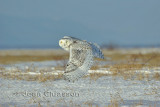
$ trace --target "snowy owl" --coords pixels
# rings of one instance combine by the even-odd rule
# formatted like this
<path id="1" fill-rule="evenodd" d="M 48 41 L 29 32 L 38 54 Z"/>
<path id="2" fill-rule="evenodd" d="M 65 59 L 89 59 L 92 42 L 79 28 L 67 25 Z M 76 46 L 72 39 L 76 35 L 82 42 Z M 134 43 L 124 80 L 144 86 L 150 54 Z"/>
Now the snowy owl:
<path id="1" fill-rule="evenodd" d="M 63 77 L 66 80 L 71 81 L 73 82 L 79 78 L 80 78 L 86 74 L 89 69 L 90 69 L 93 64 L 93 58 L 95 57 L 104 59 L 104 56 L 101 51 L 98 45 L 96 44 L 85 41 L 72 37 L 68 36 L 64 36 L 63 38 L 59 40 L 59 45 L 65 50 L 70 52 L 69 60 L 67 64 L 64 72 Z"/>

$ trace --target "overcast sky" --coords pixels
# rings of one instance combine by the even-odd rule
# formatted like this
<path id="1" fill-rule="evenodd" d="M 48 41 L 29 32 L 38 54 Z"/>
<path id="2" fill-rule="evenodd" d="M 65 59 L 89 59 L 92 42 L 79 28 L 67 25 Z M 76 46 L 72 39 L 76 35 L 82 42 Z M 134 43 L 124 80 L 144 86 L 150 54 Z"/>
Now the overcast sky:
<path id="1" fill-rule="evenodd" d="M 118 45 L 124 46 L 147 45 L 160 45 L 160 0 L 0 0 L 0 48 L 52 48 L 58 46 L 58 40 L 65 36 L 71 36 L 86 40 L 91 42 L 95 42 L 101 45 L 104 44 L 108 44 L 112 43 Z"/>

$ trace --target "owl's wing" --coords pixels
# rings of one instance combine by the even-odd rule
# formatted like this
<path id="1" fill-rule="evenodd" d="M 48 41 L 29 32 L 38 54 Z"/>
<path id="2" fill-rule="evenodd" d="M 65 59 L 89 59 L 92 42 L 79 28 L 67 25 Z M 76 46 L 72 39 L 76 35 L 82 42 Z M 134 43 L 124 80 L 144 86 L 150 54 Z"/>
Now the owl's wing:
<path id="1" fill-rule="evenodd" d="M 99 58 L 104 59 L 104 56 L 101 50 L 100 51 L 100 47 L 95 43 L 90 43 L 90 45 L 92 48 L 93 56 Z"/>
<path id="2" fill-rule="evenodd" d="M 82 66 L 82 65 L 84 62 L 86 55 L 87 50 L 86 50 L 82 48 L 77 48 L 71 47 L 70 50 L 70 56 L 68 64 L 66 66 L 65 73 L 71 72 L 75 70 L 79 67 Z"/>
<path id="3" fill-rule="evenodd" d="M 92 65 L 93 59 L 92 50 L 91 52 L 91 47 L 87 44 L 88 45 L 80 44 L 76 44 L 70 47 L 70 56 L 69 61 L 66 67 L 66 69 L 64 73 L 64 76 L 63 76 L 65 80 L 72 81 L 74 81 L 81 77 L 85 75 Z"/>

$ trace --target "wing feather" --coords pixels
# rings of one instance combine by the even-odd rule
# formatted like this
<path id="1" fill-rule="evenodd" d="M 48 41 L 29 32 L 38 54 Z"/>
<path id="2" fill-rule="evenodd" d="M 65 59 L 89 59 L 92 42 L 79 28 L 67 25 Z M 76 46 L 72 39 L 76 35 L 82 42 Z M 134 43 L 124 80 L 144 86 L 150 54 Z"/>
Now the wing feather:
<path id="1" fill-rule="evenodd" d="M 83 65 L 81 64 L 83 64 L 85 59 L 86 53 L 87 50 L 72 48 L 70 48 L 70 58 L 68 63 L 66 67 L 65 73 L 74 71 L 75 70 L 79 67 Z"/>
<path id="2" fill-rule="evenodd" d="M 74 45 L 70 47 L 70 56 L 69 61 L 68 63 L 63 77 L 65 78 L 63 79 L 70 81 L 74 81 L 81 77 L 85 75 L 92 65 L 93 60 L 93 56 L 91 48 L 89 44 L 87 43 L 85 44 L 74 44 Z"/>
<path id="3" fill-rule="evenodd" d="M 93 56 L 99 58 L 104 59 L 104 56 L 101 50 L 100 51 L 100 47 L 96 44 L 94 43 L 90 43 L 90 44 L 92 48 Z"/>

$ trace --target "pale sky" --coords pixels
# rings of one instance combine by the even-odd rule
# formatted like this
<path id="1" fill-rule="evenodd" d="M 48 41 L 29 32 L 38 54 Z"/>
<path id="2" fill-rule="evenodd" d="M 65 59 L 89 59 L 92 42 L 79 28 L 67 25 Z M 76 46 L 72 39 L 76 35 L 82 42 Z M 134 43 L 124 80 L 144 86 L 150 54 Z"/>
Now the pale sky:
<path id="1" fill-rule="evenodd" d="M 111 43 L 122 46 L 149 45 L 160 45 L 160 0 L 0 0 L 0 48 L 53 48 L 58 46 L 58 40 L 65 36 L 71 36 L 75 37 L 92 42 L 95 42 L 101 45 L 104 44 L 109 44 Z"/>

